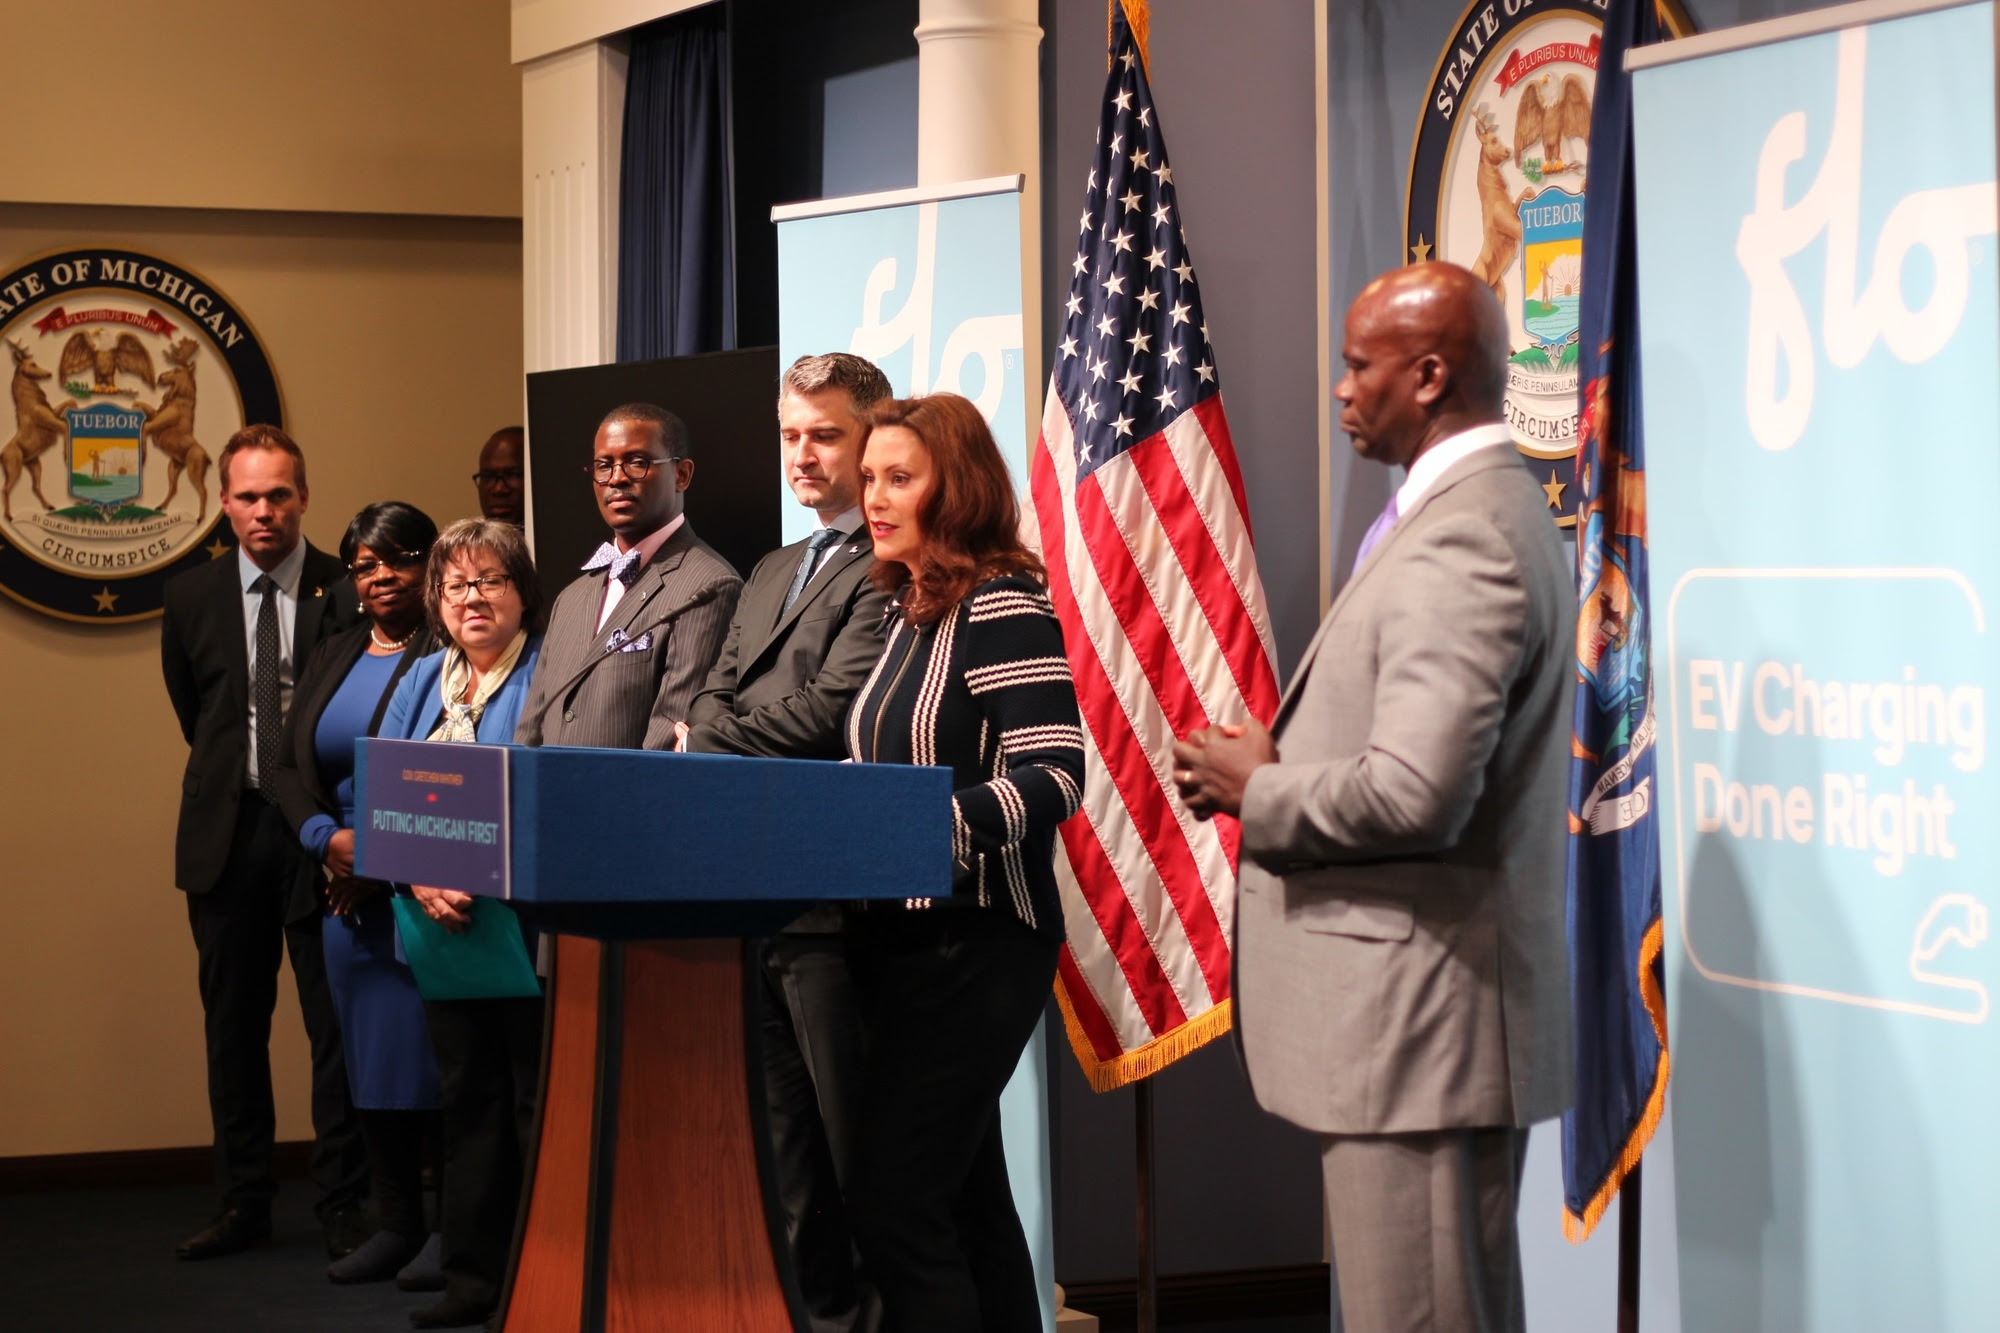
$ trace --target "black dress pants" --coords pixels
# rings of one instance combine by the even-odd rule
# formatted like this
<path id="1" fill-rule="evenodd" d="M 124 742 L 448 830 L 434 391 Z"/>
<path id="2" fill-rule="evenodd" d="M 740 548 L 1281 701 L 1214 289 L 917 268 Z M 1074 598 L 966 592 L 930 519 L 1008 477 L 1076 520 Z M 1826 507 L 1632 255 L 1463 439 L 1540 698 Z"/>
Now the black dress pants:
<path id="1" fill-rule="evenodd" d="M 189 922 L 197 952 L 199 986 L 203 1007 L 217 1183 L 223 1207 L 267 1215 L 277 1187 L 271 1171 L 275 1116 L 269 1057 L 270 1032 L 282 956 L 289 955 L 312 1059 L 311 1106 L 315 1137 L 310 1166 L 320 1218 L 360 1204 L 367 1191 L 367 1157 L 357 1114 L 350 1101 L 338 1020 L 327 985 L 321 942 L 321 917 L 316 911 L 294 922 L 285 920 L 300 850 L 281 814 L 256 793 L 244 792 L 224 873 L 208 892 L 187 894 Z"/>
<path id="2" fill-rule="evenodd" d="M 543 1042 L 543 997 L 426 1002 L 424 1008 L 438 1066 L 445 1156 L 441 1196 L 442 1267 L 448 1296 L 491 1308 L 499 1301 L 521 1201 L 526 1159 L 533 1130 Z"/>
<path id="3" fill-rule="evenodd" d="M 848 962 L 846 944 L 834 917 L 834 929 L 784 933 L 761 945 L 760 1021 L 767 1112 L 777 1189 L 813 1333 L 871 1333 L 880 1327 L 880 1302 L 857 1263 L 843 1189 L 852 1174 L 864 1062 L 860 1004 Z"/>
<path id="4" fill-rule="evenodd" d="M 1000 1097 L 1046 1008 L 1060 946 L 997 910 L 938 908 L 920 911 L 860 911 L 849 918 L 850 961 L 863 999 L 868 1040 L 857 1160 L 848 1202 L 860 1252 L 879 1289 L 891 1333 L 1038 1333 L 1043 1325 L 1031 1256 L 1010 1191 L 999 1112 Z"/>

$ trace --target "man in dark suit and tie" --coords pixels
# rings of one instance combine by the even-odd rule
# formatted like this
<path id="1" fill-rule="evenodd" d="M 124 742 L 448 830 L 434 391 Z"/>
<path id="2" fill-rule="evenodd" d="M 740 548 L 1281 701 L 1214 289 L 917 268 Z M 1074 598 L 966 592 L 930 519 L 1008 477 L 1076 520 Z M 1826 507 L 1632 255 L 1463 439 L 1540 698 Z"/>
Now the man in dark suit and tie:
<path id="1" fill-rule="evenodd" d="M 613 409 L 600 424 L 588 464 L 599 511 L 613 534 L 557 598 L 515 738 L 519 744 L 669 749 L 721 646 L 743 583 L 729 563 L 695 536 L 685 517 L 683 497 L 695 474 L 688 429 L 678 416 L 653 404 L 629 404 Z"/>
<path id="2" fill-rule="evenodd" d="M 874 364 L 848 353 L 801 357 L 783 376 L 778 412 L 786 478 L 799 502 L 816 512 L 814 533 L 763 558 L 750 577 L 713 670 L 691 708 L 684 734 L 688 751 L 837 760 L 847 753 L 842 730 L 849 704 L 883 651 L 879 629 L 887 596 L 872 584 L 873 545 L 860 511 L 860 467 L 868 407 L 892 395 L 888 380 Z M 839 1186 L 850 1158 L 861 1059 L 859 1019 L 836 909 L 821 907 L 808 913 L 764 946 L 762 1029 L 768 1106 L 778 1186 L 809 1312 L 816 1333 L 845 1333 L 879 1323 L 879 1304 L 857 1274 Z"/>
<path id="3" fill-rule="evenodd" d="M 312 1112 L 315 1134 L 311 1171 L 330 1256 L 347 1254 L 367 1236 L 360 1205 L 366 1191 L 366 1156 L 349 1093 L 337 1020 L 328 991 L 321 948 L 321 904 L 296 866 L 303 854 L 275 803 L 273 785 L 283 724 L 295 675 L 320 640 L 359 621 L 358 603 L 339 560 L 302 542 L 300 526 L 308 501 L 304 461 L 298 446 L 277 427 L 251 424 L 231 437 L 219 458 L 223 510 L 237 538 L 236 551 L 166 585 L 161 639 L 164 681 L 189 749 L 176 842 L 175 884 L 186 893 L 204 1011 L 208 1079 L 221 1210 L 211 1223 L 177 1247 L 182 1259 L 206 1259 L 235 1252 L 269 1237 L 275 1115 L 269 1064 L 269 1039 L 281 954 L 290 958 L 312 1055 Z"/>
<path id="4" fill-rule="evenodd" d="M 1339 1320 L 1348 1333 L 1417 1329 L 1520 1333 L 1525 1318 L 1515 1222 L 1528 1127 L 1569 1105 L 1571 1062 L 1564 882 L 1574 612 L 1573 571 L 1501 414 L 1509 354 L 1506 320 L 1488 285 L 1456 265 L 1435 263 L 1398 268 L 1365 287 L 1346 317 L 1341 423 L 1363 458 L 1408 469 L 1293 676 L 1269 732 L 1254 722 L 1197 732 L 1174 748 L 1175 778 L 1192 812 L 1242 818 L 1236 950 L 1238 1027 L 1253 1090 L 1265 1108 L 1321 1136 Z"/>

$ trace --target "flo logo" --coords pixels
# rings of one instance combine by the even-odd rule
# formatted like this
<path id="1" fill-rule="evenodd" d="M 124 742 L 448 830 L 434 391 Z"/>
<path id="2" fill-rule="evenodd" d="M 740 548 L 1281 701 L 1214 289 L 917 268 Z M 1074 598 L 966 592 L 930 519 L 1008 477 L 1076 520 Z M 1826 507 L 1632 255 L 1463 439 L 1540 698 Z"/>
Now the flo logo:
<path id="1" fill-rule="evenodd" d="M 1805 112 L 1782 116 L 1765 138 L 1757 168 L 1754 211 L 1741 222 L 1735 253 L 1750 285 L 1745 403 L 1750 432 L 1762 448 L 1781 452 L 1798 442 L 1811 418 L 1817 377 L 1813 329 L 1784 263 L 1825 234 L 1821 336 L 1828 362 L 1843 370 L 1859 365 L 1878 341 L 1907 365 L 1928 361 L 1949 344 L 1961 324 L 1970 294 L 1971 239 L 1996 232 L 1995 181 L 1910 193 L 1890 210 L 1875 240 L 1867 283 L 1858 292 L 1866 31 L 1855 27 L 1839 34 L 1835 105 L 1826 153 L 1811 184 L 1795 204 L 1785 204 L 1785 172 L 1804 155 L 1808 124 Z M 1903 277 L 1908 258 L 1919 248 L 1928 254 L 1933 278 L 1929 296 L 1915 310 L 1906 304 Z"/>

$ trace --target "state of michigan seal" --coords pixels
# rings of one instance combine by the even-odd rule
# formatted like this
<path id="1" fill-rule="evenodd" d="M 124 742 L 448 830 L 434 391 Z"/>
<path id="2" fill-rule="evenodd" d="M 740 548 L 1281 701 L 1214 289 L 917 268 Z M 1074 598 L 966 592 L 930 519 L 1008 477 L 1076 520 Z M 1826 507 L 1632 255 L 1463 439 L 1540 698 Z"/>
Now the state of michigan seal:
<path id="1" fill-rule="evenodd" d="M 279 391 L 267 358 L 248 321 L 214 285 L 160 258 L 123 250 L 85 246 L 31 261 L 0 277 L 0 328 L 11 378 L 7 404 L 0 416 L 0 591 L 49 615 L 91 622 L 128 621 L 160 613 L 165 580 L 175 572 L 225 555 L 233 549 L 220 523 L 220 486 L 212 461 L 225 440 L 247 422 L 283 423 Z"/>
<path id="2" fill-rule="evenodd" d="M 1491 286 L 1508 317 L 1512 342 L 1505 418 L 1544 491 L 1553 517 L 1563 527 L 1574 527 L 1582 235 L 1590 154 L 1590 128 L 1605 0 L 1474 0 L 1457 24 L 1434 73 L 1414 140 L 1405 227 L 1408 260 L 1444 259 L 1468 268 Z"/>

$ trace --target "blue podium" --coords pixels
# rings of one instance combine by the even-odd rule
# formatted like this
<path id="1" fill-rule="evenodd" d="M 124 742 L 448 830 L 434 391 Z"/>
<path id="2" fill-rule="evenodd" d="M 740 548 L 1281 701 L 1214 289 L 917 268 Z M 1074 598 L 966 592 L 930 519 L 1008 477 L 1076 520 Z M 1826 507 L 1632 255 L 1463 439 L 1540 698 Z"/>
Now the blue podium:
<path id="1" fill-rule="evenodd" d="M 459 889 L 505 899 L 527 923 L 552 933 L 541 1103 L 500 1327 L 514 1333 L 680 1328 L 760 1333 L 808 1329 L 771 1180 L 761 1064 L 745 941 L 769 934 L 817 902 L 902 898 L 951 883 L 949 770 L 591 749 L 503 747 L 367 740 L 357 743 L 357 872 L 373 878 Z"/>

